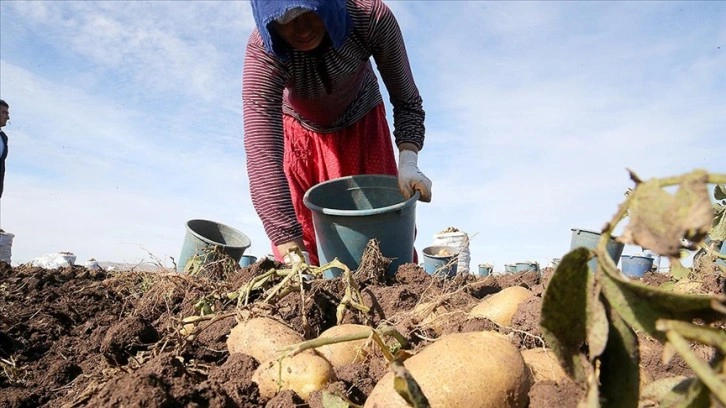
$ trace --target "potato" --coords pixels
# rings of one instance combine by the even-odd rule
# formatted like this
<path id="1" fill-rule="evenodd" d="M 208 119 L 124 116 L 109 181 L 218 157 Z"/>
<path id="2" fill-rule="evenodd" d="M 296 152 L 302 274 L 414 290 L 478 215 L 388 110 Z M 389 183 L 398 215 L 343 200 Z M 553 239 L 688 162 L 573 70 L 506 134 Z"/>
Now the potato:
<path id="1" fill-rule="evenodd" d="M 512 286 L 504 289 L 499 292 L 482 299 L 468 314 L 473 317 L 481 317 L 486 318 L 499 325 L 504 326 L 510 326 L 513 317 L 516 312 L 519 305 L 533 296 L 532 291 L 520 286 Z"/>
<path id="2" fill-rule="evenodd" d="M 441 257 L 445 257 L 450 256 L 452 255 L 450 251 L 446 248 L 441 248 L 436 254 L 436 256 Z"/>
<path id="3" fill-rule="evenodd" d="M 523 359 L 531 374 L 531 378 L 533 383 L 547 380 L 551 380 L 560 383 L 569 378 L 557 359 L 552 350 L 540 348 L 528 349 L 521 352 Z"/>
<path id="4" fill-rule="evenodd" d="M 444 327 L 445 319 L 444 315 L 450 312 L 441 302 L 423 302 L 425 303 L 420 303 L 415 306 L 411 313 L 417 318 L 421 326 L 423 327 L 432 329 L 435 333 L 440 334 Z"/>
<path id="5" fill-rule="evenodd" d="M 179 331 L 180 334 L 185 337 L 192 334 L 195 330 L 195 324 L 191 323 L 188 323 L 183 325 L 183 326 Z"/>
<path id="6" fill-rule="evenodd" d="M 371 349 L 366 347 L 367 339 L 358 340 L 349 341 L 326 345 L 316 348 L 317 353 L 327 360 L 335 368 L 349 364 L 363 361 Z M 319 338 L 333 338 L 348 335 L 367 332 L 371 333 L 371 328 L 365 325 L 351 324 L 344 324 L 329 328 L 319 335 Z"/>
<path id="7" fill-rule="evenodd" d="M 519 351 L 505 336 L 495 332 L 485 331 L 447 334 L 443 336 L 404 362 L 405 366 L 421 388 L 432 408 L 478 407 L 487 408 L 525 407 L 528 402 L 528 395 L 530 384 L 527 368 Z M 368 408 L 408 407 L 406 401 L 398 395 L 393 386 L 394 375 L 390 371 L 376 384 L 363 407 Z"/>
<path id="8" fill-rule="evenodd" d="M 281 362 L 276 359 L 265 361 L 253 373 L 252 379 L 258 386 L 260 394 L 265 399 L 272 398 L 278 391 L 278 380 L 280 380 L 280 390 L 292 390 L 305 400 L 310 397 L 311 393 L 324 389 L 329 383 L 337 380 L 332 366 L 326 359 L 311 353 L 301 353 L 290 358 L 286 357 Z"/>
<path id="9" fill-rule="evenodd" d="M 693 294 L 700 293 L 703 285 L 702 282 L 692 281 L 687 280 L 689 279 L 683 279 L 676 282 L 673 287 L 673 291 L 678 293 Z"/>
<path id="10" fill-rule="evenodd" d="M 227 340 L 228 349 L 230 353 L 243 353 L 251 356 L 259 362 L 261 362 L 278 357 L 279 350 L 288 346 L 299 343 L 304 341 L 303 336 L 284 324 L 276 320 L 265 317 L 257 317 L 241 322 L 231 330 L 230 334 Z"/>
<path id="11" fill-rule="evenodd" d="M 530 371 L 533 384 L 542 381 L 551 380 L 557 382 L 566 381 L 570 378 L 559 363 L 553 352 L 549 349 L 538 348 L 523 350 L 521 353 L 526 364 Z M 648 372 L 646 368 L 641 364 L 639 367 L 640 377 L 640 386 L 641 392 L 648 385 L 653 382 L 653 378 Z"/>

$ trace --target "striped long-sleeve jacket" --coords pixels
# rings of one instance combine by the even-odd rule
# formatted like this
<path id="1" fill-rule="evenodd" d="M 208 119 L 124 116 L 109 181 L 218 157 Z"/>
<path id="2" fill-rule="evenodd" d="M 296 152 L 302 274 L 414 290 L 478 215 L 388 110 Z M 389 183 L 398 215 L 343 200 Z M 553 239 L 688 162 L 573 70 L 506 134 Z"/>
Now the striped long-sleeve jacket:
<path id="1" fill-rule="evenodd" d="M 282 121 L 283 113 L 293 116 L 309 129 L 320 132 L 332 132 L 353 124 L 383 100 L 370 59 L 372 55 L 390 97 L 393 110 L 395 144 L 410 142 L 422 149 L 424 140 L 424 113 L 420 96 L 412 75 L 401 32 L 395 17 L 381 0 L 347 0 L 347 8 L 353 26 L 342 46 L 336 49 L 331 45 L 318 51 L 304 52 L 290 49 L 287 58 L 282 59 L 267 51 L 257 29 L 251 34 L 247 46 L 243 72 L 243 88 L 244 138 L 252 202 L 272 243 L 276 245 L 301 237 L 303 232 L 296 218 L 283 168 L 284 147 Z"/>

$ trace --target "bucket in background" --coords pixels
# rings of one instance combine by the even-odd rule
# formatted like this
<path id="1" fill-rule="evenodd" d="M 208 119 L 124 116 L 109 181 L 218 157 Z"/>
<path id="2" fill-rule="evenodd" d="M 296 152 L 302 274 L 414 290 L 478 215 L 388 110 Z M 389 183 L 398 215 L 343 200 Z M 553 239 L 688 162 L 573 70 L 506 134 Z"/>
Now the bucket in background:
<path id="1" fill-rule="evenodd" d="M 504 267 L 505 268 L 504 271 L 506 273 L 515 273 L 517 270 L 516 264 L 505 264 Z"/>
<path id="2" fill-rule="evenodd" d="M 478 272 L 479 276 L 487 276 L 491 274 L 493 270 L 493 266 L 489 264 L 479 264 L 478 267 Z"/>
<path id="3" fill-rule="evenodd" d="M 238 263 L 244 252 L 251 244 L 250 239 L 243 233 L 233 228 L 217 222 L 200 219 L 189 220 L 186 224 L 186 232 L 180 256 L 178 260 L 177 267 L 177 272 L 184 272 L 188 261 L 196 257 L 202 257 L 202 264 L 215 261 L 218 257 L 214 254 L 214 250 L 218 249 Z"/>
<path id="4" fill-rule="evenodd" d="M 635 277 L 641 277 L 648 271 L 653 267 L 654 258 L 646 256 L 626 255 L 622 255 L 620 260 L 621 264 L 621 269 L 624 274 L 628 276 Z"/>
<path id="5" fill-rule="evenodd" d="M 396 176 L 384 175 L 356 175 L 334 179 L 315 185 L 306 192 L 303 198 L 304 204 L 311 210 L 317 244 L 317 249 L 320 266 L 336 258 L 352 270 L 357 270 L 364 251 L 371 239 L 377 239 L 382 256 L 393 259 L 387 272 L 389 276 L 394 275 L 400 265 L 413 262 L 415 230 L 415 215 L 416 203 L 421 195 L 417 192 L 408 200 L 401 194 Z M 324 272 L 324 277 L 329 278 L 340 276 L 343 272 L 336 269 Z"/>
<path id="6" fill-rule="evenodd" d="M 570 251 L 580 247 L 584 247 L 590 249 L 596 249 L 602 233 L 589 230 L 579 229 L 572 229 Z M 606 246 L 606 251 L 614 262 L 617 265 L 625 245 L 616 241 L 614 237 L 610 237 Z M 591 272 L 595 272 L 597 268 L 597 259 L 593 258 L 588 263 L 588 267 Z"/>
<path id="7" fill-rule="evenodd" d="M 242 255 L 241 259 L 240 259 L 239 263 L 241 267 L 246 267 L 251 265 L 257 262 L 257 257 L 252 255 Z"/>
<path id="8" fill-rule="evenodd" d="M 517 262 L 515 265 L 515 271 L 517 272 L 521 272 L 532 271 L 539 272 L 540 268 L 539 269 L 539 264 L 536 262 L 532 262 L 526 261 L 528 262 Z"/>
<path id="9" fill-rule="evenodd" d="M 458 273 L 469 273 L 470 258 L 469 241 L 468 233 L 461 231 L 454 231 L 452 232 L 441 232 L 433 235 L 433 239 L 432 246 L 450 246 L 458 249 L 458 264 L 457 269 Z"/>
<path id="10" fill-rule="evenodd" d="M 430 246 L 423 249 L 424 265 L 424 269 L 428 274 L 443 277 L 452 277 L 456 275 L 457 271 L 458 261 L 456 253 L 458 249 L 450 246 Z"/>
<path id="11" fill-rule="evenodd" d="M 8 264 L 11 264 L 12 246 L 14 235 L 15 234 L 4 232 L 0 233 L 0 261 L 4 261 Z"/>

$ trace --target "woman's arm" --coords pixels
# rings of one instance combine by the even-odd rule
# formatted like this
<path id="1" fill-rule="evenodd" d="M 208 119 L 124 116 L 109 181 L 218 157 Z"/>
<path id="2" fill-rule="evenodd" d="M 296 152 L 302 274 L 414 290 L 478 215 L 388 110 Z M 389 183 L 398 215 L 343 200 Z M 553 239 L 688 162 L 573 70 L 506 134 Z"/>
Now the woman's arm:
<path id="1" fill-rule="evenodd" d="M 420 201 L 430 202 L 432 195 L 431 191 L 432 183 L 419 169 L 417 163 L 419 150 L 423 147 L 425 130 L 424 123 L 425 114 L 422 105 L 422 101 L 413 78 L 402 35 L 396 19 L 386 5 L 379 0 L 373 0 L 372 5 L 369 37 L 372 53 L 387 89 L 393 106 L 394 126 L 394 136 L 399 149 L 398 182 L 402 194 L 407 198 L 413 197 L 414 191 L 420 191 Z"/>
<path id="2" fill-rule="evenodd" d="M 284 142 L 282 122 L 282 98 L 287 75 L 284 65 L 277 59 L 265 51 L 259 35 L 255 30 L 250 38 L 247 46 L 243 71 L 243 85 L 242 94 L 244 121 L 244 142 L 247 160 L 247 169 L 253 206 L 260 217 L 267 235 L 275 246 L 283 243 L 302 239 L 302 229 L 296 218 L 286 177 L 283 170 Z"/>
<path id="3" fill-rule="evenodd" d="M 394 15 L 386 5 L 380 0 L 373 0 L 368 36 L 373 57 L 390 97 L 390 101 L 393 107 L 394 135 L 396 143 L 401 150 L 412 150 L 414 146 L 418 152 L 423 146 L 425 130 L 424 123 L 425 114 L 422 105 L 422 100 L 412 74 L 402 34 Z"/>

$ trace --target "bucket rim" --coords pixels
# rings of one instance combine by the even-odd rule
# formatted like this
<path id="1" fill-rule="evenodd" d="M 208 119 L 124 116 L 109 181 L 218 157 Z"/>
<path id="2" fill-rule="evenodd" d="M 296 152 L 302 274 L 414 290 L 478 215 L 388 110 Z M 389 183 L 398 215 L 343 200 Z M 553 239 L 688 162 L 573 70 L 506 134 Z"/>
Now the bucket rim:
<path id="1" fill-rule="evenodd" d="M 384 175 L 365 174 L 363 175 L 355 175 L 342 177 L 329 180 L 319 183 L 307 190 L 303 197 L 303 201 L 306 207 L 312 211 L 327 215 L 353 217 L 357 217 L 377 215 L 396 211 L 400 209 L 408 207 L 420 199 L 420 192 L 414 190 L 414 195 L 402 202 L 388 206 L 373 209 L 361 210 L 345 210 L 326 208 L 316 205 L 310 201 L 310 193 L 317 188 L 328 185 L 354 179 L 362 176 L 369 177 L 373 177 L 398 180 L 396 176 Z"/>
<path id="2" fill-rule="evenodd" d="M 627 258 L 634 259 L 638 258 L 641 259 L 654 260 L 654 257 L 649 256 L 637 255 L 621 255 L 621 259 Z"/>
<path id="3" fill-rule="evenodd" d="M 577 228 L 571 228 L 571 231 L 576 232 L 583 232 L 595 234 L 600 235 L 602 235 L 602 231 L 592 230 L 593 229 Z"/>
<path id="4" fill-rule="evenodd" d="M 458 256 L 459 254 L 456 247 L 443 245 L 431 245 L 433 246 L 428 246 L 422 249 L 422 254 L 423 252 L 424 257 L 439 259 L 451 259 Z M 437 255 L 430 253 L 433 251 L 439 251 L 442 249 L 447 249 L 451 250 L 452 254 L 450 255 Z"/>
<path id="5" fill-rule="evenodd" d="M 463 231 L 458 231 L 454 232 L 441 232 L 433 234 L 434 238 L 443 238 L 458 237 L 468 239 L 468 233 L 467 233 Z"/>
<path id="6" fill-rule="evenodd" d="M 185 227 L 188 232 L 198 239 L 209 244 L 216 245 L 222 248 L 235 248 L 246 249 L 251 246 L 251 240 L 247 235 L 235 228 L 225 224 L 219 222 L 206 219 L 190 219 L 185 223 Z M 189 223 L 199 221 L 213 224 L 217 225 L 221 225 L 227 228 L 240 235 L 243 245 L 235 245 L 223 244 L 216 242 L 212 241 L 196 232 L 189 225 Z"/>
<path id="7" fill-rule="evenodd" d="M 583 233 L 587 233 L 601 236 L 603 235 L 602 231 L 580 228 L 571 228 L 571 231 L 578 234 L 582 232 Z M 617 236 L 612 234 L 609 237 L 610 240 L 617 240 Z"/>

